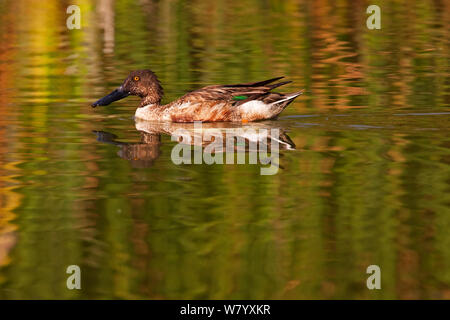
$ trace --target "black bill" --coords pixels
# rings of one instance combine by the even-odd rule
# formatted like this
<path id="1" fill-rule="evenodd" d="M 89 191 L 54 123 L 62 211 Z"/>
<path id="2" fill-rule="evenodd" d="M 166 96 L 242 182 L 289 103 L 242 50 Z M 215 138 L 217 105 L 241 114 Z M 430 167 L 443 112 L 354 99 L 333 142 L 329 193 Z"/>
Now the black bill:
<path id="1" fill-rule="evenodd" d="M 129 93 L 124 91 L 119 88 L 115 90 L 106 96 L 93 103 L 91 106 L 94 108 L 97 106 L 104 106 L 108 105 L 113 102 L 124 98 L 130 95 L 129 94 Z"/>

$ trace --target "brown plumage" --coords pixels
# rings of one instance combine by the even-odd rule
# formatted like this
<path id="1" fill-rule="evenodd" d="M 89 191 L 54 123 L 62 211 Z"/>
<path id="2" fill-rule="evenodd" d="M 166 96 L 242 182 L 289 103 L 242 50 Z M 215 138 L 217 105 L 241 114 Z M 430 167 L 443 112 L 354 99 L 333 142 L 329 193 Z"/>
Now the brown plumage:
<path id="1" fill-rule="evenodd" d="M 270 91 L 292 81 L 273 83 L 284 77 L 280 77 L 258 82 L 228 85 L 218 85 L 208 86 L 188 93 L 176 100 L 166 105 L 160 105 L 163 94 L 163 90 L 155 74 L 149 70 L 138 70 L 131 73 L 120 87 L 103 98 L 92 104 L 92 108 L 101 105 L 107 105 L 114 101 L 121 99 L 129 95 L 136 95 L 141 97 L 141 103 L 135 114 L 137 118 L 148 120 L 162 120 L 176 122 L 187 122 L 202 121 L 206 122 L 227 121 L 255 121 L 276 118 L 297 96 L 302 95 L 302 91 L 289 94 L 277 93 Z"/>

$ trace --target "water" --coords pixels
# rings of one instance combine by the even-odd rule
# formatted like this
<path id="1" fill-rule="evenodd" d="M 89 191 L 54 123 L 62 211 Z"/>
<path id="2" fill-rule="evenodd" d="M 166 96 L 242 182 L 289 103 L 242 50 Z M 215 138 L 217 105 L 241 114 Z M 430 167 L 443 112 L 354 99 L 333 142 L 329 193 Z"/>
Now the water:
<path id="1" fill-rule="evenodd" d="M 66 29 L 66 3 L 59 1 L 34 2 L 5 0 L 0 6 L 0 298 L 235 299 L 388 298 L 450 299 L 450 207 L 449 1 L 400 1 L 382 6 L 382 30 L 366 29 L 365 3 L 350 1 L 175 1 L 79 1 L 82 14 L 82 30 Z M 294 82 L 280 89 L 289 92 L 304 88 L 307 92 L 282 113 L 280 119 L 263 124 L 283 130 L 296 146 L 294 150 L 281 150 L 279 172 L 272 176 L 260 176 L 260 165 L 174 165 L 170 155 L 175 143 L 163 132 L 156 140 L 138 131 L 132 116 L 139 100 L 129 97 L 110 106 L 91 109 L 88 105 L 118 86 L 131 69 L 151 68 L 163 82 L 166 103 L 193 89 L 209 84 L 247 82 L 283 75 Z M 82 272 L 82 290 L 66 289 L 67 265 L 80 265 Z M 366 268 L 373 264 L 381 266 L 383 290 L 368 290 Z"/>

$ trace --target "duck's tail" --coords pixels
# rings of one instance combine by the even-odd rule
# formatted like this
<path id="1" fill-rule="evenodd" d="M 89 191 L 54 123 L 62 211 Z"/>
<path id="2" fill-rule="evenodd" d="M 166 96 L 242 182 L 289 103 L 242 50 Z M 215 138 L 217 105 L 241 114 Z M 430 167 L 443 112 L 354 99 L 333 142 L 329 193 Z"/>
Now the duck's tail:
<path id="1" fill-rule="evenodd" d="M 270 104 L 272 111 L 272 115 L 271 119 L 276 118 L 289 104 L 293 102 L 296 98 L 304 93 L 304 90 L 288 94 L 283 95 L 280 100 L 275 101 Z"/>
<path id="2" fill-rule="evenodd" d="M 302 94 L 303 94 L 304 90 L 302 90 L 297 92 L 284 95 L 280 100 L 275 101 L 270 104 L 273 105 L 273 106 L 283 104 L 283 108 L 288 107 L 286 106 L 294 100 L 294 99 Z"/>

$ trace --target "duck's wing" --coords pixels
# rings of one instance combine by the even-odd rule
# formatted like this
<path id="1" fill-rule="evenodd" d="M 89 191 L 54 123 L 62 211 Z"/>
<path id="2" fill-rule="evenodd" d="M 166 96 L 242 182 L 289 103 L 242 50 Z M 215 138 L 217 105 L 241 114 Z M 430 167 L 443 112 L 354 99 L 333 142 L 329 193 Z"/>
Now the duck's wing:
<path id="1" fill-rule="evenodd" d="M 282 94 L 276 93 L 272 93 L 271 90 L 291 82 L 289 81 L 280 82 L 273 84 L 274 82 L 283 78 L 283 76 L 262 81 L 249 83 L 225 85 L 218 85 L 208 86 L 188 93 L 176 101 L 174 103 L 209 103 L 215 101 L 219 103 L 228 102 L 226 103 L 234 106 L 238 106 L 244 103 L 252 100 L 271 101 L 283 96 Z"/>
<path id="2" fill-rule="evenodd" d="M 270 91 L 276 88 L 291 82 L 287 81 L 274 83 L 284 77 L 279 77 L 258 82 L 227 85 L 217 85 L 209 86 L 190 92 L 166 106 L 170 111 L 170 117 L 173 122 L 214 121 L 233 121 L 243 119 L 249 121 L 271 119 L 275 117 L 291 102 L 302 92 L 287 94 L 277 93 Z"/>

